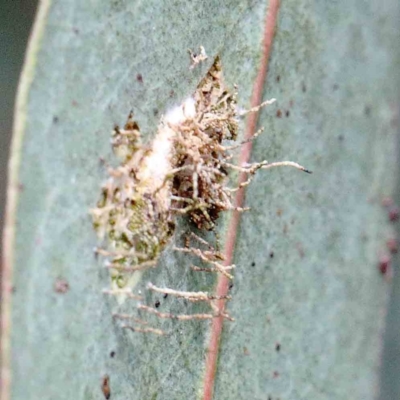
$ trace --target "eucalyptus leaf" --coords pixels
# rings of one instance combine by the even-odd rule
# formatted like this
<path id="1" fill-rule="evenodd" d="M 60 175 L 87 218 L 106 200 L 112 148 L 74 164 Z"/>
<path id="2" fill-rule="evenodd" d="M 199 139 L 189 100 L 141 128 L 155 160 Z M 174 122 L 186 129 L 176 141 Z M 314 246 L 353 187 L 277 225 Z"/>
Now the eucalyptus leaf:
<path id="1" fill-rule="evenodd" d="M 11 312 L 11 399 L 104 399 L 104 377 L 108 375 L 111 399 L 165 400 L 202 398 L 204 370 L 210 332 L 209 322 L 158 321 L 172 333 L 164 338 L 122 330 L 111 316 L 117 302 L 101 293 L 109 284 L 109 275 L 92 251 L 98 243 L 88 211 L 95 205 L 107 174 L 100 158 L 116 163 L 110 147 L 110 133 L 115 124 L 122 125 L 131 109 L 148 141 L 153 138 L 161 115 L 190 96 L 218 54 L 221 58 L 227 84 L 239 87 L 239 106 L 249 109 L 253 83 L 259 68 L 267 2 L 259 0 L 125 1 L 42 0 L 20 84 L 10 165 L 9 212 L 5 238 L 9 264 L 12 268 L 12 301 L 5 313 Z M 389 286 L 375 267 L 391 231 L 380 199 L 394 194 L 396 186 L 396 126 L 400 88 L 398 36 L 400 7 L 395 0 L 384 0 L 382 4 L 341 0 L 335 3 L 287 0 L 282 2 L 264 93 L 265 100 L 274 96 L 279 101 L 261 112 L 259 124 L 266 129 L 254 142 L 252 160 L 296 160 L 315 172 L 310 177 L 295 170 L 279 169 L 258 173 L 246 192 L 246 205 L 252 209 L 242 216 L 234 262 L 237 266 L 229 309 L 237 321 L 224 324 L 215 388 L 214 399 L 300 400 L 304 399 L 373 399 L 376 394 L 383 326 Z M 144 273 L 138 288 L 144 293 L 148 281 L 180 290 L 214 291 L 216 277 L 189 270 L 190 261 L 168 247 L 157 269 Z M 168 298 L 146 295 L 149 301 L 160 301 L 160 312 L 181 312 L 192 307 Z M 191 70 L 188 48 L 196 52 L 203 45 L 209 58 Z M 228 217 L 221 224 L 221 241 L 225 238 Z"/>

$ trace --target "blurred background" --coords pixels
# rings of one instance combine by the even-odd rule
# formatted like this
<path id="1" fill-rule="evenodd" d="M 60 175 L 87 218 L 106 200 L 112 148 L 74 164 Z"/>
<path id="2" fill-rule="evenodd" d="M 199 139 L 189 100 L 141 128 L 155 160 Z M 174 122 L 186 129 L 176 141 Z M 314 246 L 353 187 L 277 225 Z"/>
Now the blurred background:
<path id="1" fill-rule="evenodd" d="M 0 228 L 3 229 L 6 197 L 7 173 L 8 156 L 12 133 L 14 103 L 18 84 L 19 77 L 23 63 L 26 46 L 36 10 L 37 2 L 33 0 L 0 0 Z M 0 246 L 0 285 L 2 274 L 2 246 Z M 1 314 L 1 290 L 0 292 L 0 316 Z"/>
<path id="2" fill-rule="evenodd" d="M 21 70 L 28 38 L 36 9 L 37 1 L 33 0 L 0 0 L 0 110 L 0 218 L 0 225 L 3 226 L 5 200 L 6 196 L 6 176 L 8 153 L 11 137 L 13 109 L 19 76 Z"/>

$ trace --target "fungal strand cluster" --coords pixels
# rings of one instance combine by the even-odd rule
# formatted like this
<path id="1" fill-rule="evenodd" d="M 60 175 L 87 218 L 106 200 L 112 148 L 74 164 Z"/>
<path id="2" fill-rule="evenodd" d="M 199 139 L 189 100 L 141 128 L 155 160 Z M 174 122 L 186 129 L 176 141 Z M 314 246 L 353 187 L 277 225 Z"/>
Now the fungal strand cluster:
<path id="1" fill-rule="evenodd" d="M 214 230 L 221 212 L 233 210 L 244 211 L 245 209 L 233 207 L 233 197 L 236 191 L 249 183 L 257 170 L 286 165 L 308 172 L 301 165 L 291 162 L 268 163 L 264 162 L 241 166 L 233 164 L 233 151 L 243 143 L 237 143 L 239 118 L 248 112 L 254 112 L 264 105 L 271 104 L 274 99 L 244 113 L 238 111 L 236 90 L 232 92 L 226 87 L 223 80 L 220 60 L 217 58 L 207 74 L 199 84 L 194 95 L 162 117 L 152 143 L 143 143 L 139 127 L 131 114 L 123 129 L 116 127 L 112 135 L 112 145 L 115 153 L 121 160 L 121 164 L 115 168 L 108 167 L 109 177 L 103 186 L 97 207 L 91 210 L 94 227 L 107 244 L 105 248 L 96 251 L 107 258 L 106 267 L 110 269 L 111 287 L 105 292 L 115 295 L 120 299 L 131 298 L 140 300 L 139 296 L 133 293 L 135 282 L 140 279 L 142 270 L 156 267 L 161 253 L 172 240 L 179 216 L 185 216 L 200 231 Z M 193 270 L 213 272 L 232 278 L 233 265 L 225 265 L 223 255 L 209 243 L 196 234 L 190 233 L 183 247 L 173 247 L 176 251 L 193 255 L 209 267 L 191 266 Z M 203 314 L 175 315 L 161 312 L 140 302 L 137 306 L 139 310 L 164 318 L 183 320 L 198 319 L 210 319 L 220 315 L 215 303 L 217 297 L 205 292 L 183 292 L 166 288 L 161 288 L 149 283 L 148 290 L 186 299 L 193 302 L 207 302 L 211 312 Z M 248 180 L 237 187 L 229 187 L 229 174 L 232 169 L 248 173 Z M 124 325 L 136 331 L 163 334 L 161 330 L 149 327 L 144 320 L 133 318 L 137 326 Z M 127 315 L 115 314 L 119 318 L 126 321 Z M 224 313 L 225 318 L 232 319 L 228 314 Z"/>

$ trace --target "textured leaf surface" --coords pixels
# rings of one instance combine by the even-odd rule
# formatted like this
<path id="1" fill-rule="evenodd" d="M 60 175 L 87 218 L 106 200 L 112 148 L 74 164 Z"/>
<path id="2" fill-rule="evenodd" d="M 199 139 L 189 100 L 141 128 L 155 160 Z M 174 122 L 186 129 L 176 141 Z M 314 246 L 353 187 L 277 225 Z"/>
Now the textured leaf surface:
<path id="1" fill-rule="evenodd" d="M 13 268 L 12 329 L 12 399 L 102 399 L 101 378 L 109 374 L 112 399 L 201 399 L 209 327 L 206 323 L 158 322 L 176 333 L 165 338 L 134 334 L 117 328 L 110 316 L 115 303 L 101 294 L 109 279 L 91 250 L 97 243 L 87 211 L 96 201 L 105 173 L 98 157 L 110 158 L 109 137 L 113 124 L 122 124 L 131 108 L 150 139 L 161 114 L 190 95 L 216 55 L 221 54 L 227 82 L 239 84 L 241 105 L 247 108 L 259 61 L 266 3 L 259 1 L 119 1 L 63 2 L 41 3 L 49 9 L 40 22 L 43 32 L 27 61 L 31 65 L 32 83 L 21 92 L 17 120 L 26 120 L 15 133 L 13 155 L 21 164 L 15 167 L 11 185 L 20 189 L 16 212 Z M 395 137 L 400 84 L 398 72 L 399 52 L 397 45 L 399 6 L 392 0 L 378 6 L 356 2 L 317 3 L 286 0 L 282 4 L 264 97 L 277 97 L 278 105 L 262 112 L 260 123 L 267 131 L 255 141 L 253 160 L 296 160 L 315 171 L 312 177 L 289 170 L 272 170 L 258 175 L 246 194 L 246 203 L 253 209 L 242 218 L 235 259 L 237 267 L 230 309 L 238 321 L 224 326 L 214 399 L 346 399 L 374 399 L 388 286 L 376 271 L 376 261 L 390 232 L 379 200 L 394 191 Z M 213 290 L 213 278 L 189 272 L 188 261 L 167 250 L 158 270 L 144 274 L 144 283 L 148 281 L 180 289 Z M 197 49 L 202 44 L 211 58 L 195 70 L 189 70 L 188 48 Z M 160 298 L 162 311 L 184 311 L 182 304 Z M 64 295 L 53 290 L 58 278 L 69 282 L 69 289 Z"/>

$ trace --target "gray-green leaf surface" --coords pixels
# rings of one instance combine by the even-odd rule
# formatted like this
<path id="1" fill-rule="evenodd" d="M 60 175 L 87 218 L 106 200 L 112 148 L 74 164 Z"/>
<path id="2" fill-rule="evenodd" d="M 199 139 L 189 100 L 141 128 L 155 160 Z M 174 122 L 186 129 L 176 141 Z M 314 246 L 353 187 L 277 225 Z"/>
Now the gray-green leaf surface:
<path id="1" fill-rule="evenodd" d="M 28 54 L 29 86 L 21 90 L 16 120 L 25 121 L 15 133 L 13 155 L 18 160 L 11 184 L 20 188 L 15 215 L 11 348 L 12 400 L 47 399 L 102 399 L 101 377 L 110 375 L 111 399 L 153 400 L 194 399 L 202 397 L 204 366 L 210 328 L 207 322 L 158 322 L 174 331 L 168 338 L 137 334 L 119 329 L 110 316 L 116 304 L 100 292 L 108 283 L 108 275 L 91 250 L 98 243 L 87 211 L 95 204 L 106 173 L 98 157 L 114 160 L 108 143 L 112 126 L 124 123 L 130 109 L 150 140 L 162 113 L 191 94 L 217 54 L 221 55 L 227 83 L 239 85 L 240 105 L 247 108 L 261 55 L 261 44 L 267 3 L 259 0 L 193 1 L 63 1 L 41 2 L 49 10 L 40 22 L 43 35 L 37 37 L 37 51 Z M 246 193 L 246 204 L 253 209 L 242 217 L 234 261 L 237 266 L 229 309 L 237 320 L 224 325 L 214 399 L 290 400 L 321 399 L 374 399 L 377 389 L 382 334 L 389 285 L 377 272 L 376 265 L 390 231 L 380 200 L 394 192 L 396 180 L 395 136 L 400 87 L 398 39 L 400 7 L 395 0 L 386 0 L 381 4 L 342 0 L 335 3 L 287 0 L 282 2 L 264 96 L 278 98 L 277 104 L 262 111 L 259 122 L 266 132 L 255 141 L 252 160 L 296 160 L 314 171 L 312 176 L 284 168 L 259 173 Z M 157 270 L 144 274 L 142 290 L 148 281 L 182 290 L 213 290 L 214 278 L 190 272 L 188 260 L 167 249 Z M 203 44 L 210 59 L 191 71 L 187 48 L 196 50 Z M 183 304 L 160 298 L 160 311 L 185 312 Z M 68 281 L 69 291 L 60 294 L 53 288 L 58 278 Z"/>

